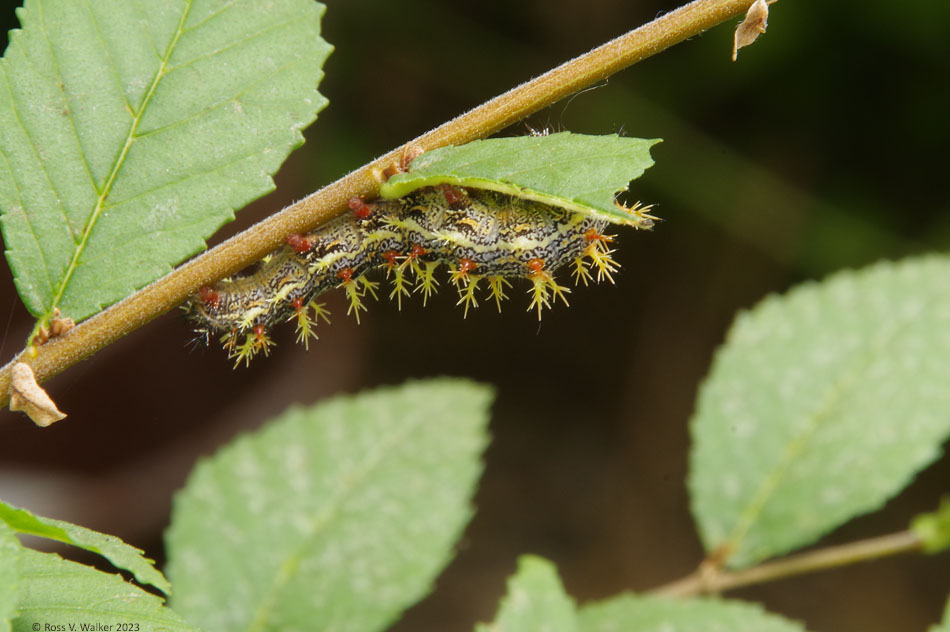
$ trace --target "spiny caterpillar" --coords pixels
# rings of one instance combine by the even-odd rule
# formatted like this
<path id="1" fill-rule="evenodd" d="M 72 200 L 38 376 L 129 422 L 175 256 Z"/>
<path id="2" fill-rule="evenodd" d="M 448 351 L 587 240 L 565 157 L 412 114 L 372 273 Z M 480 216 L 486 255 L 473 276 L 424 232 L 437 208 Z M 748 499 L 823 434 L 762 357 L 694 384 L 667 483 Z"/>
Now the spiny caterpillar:
<path id="1" fill-rule="evenodd" d="M 515 277 L 529 280 L 530 310 L 536 310 L 539 316 L 556 299 L 565 303 L 569 289 L 555 281 L 554 272 L 569 265 L 576 284 L 612 278 L 619 265 L 611 258 L 613 236 L 604 234 L 608 220 L 561 207 L 487 189 L 444 184 L 419 188 L 400 198 L 367 202 L 355 197 L 348 203 L 352 211 L 305 234 L 291 234 L 286 246 L 266 257 L 255 272 L 202 288 L 183 308 L 206 343 L 216 336 L 237 365 L 261 352 L 266 356 L 273 343 L 267 330 L 284 321 L 296 321 L 298 341 L 307 346 L 320 317 L 328 322 L 328 312 L 315 299 L 324 292 L 341 287 L 349 298 L 349 312 L 359 318 L 367 293 L 376 298 L 380 283 L 368 279 L 366 274 L 380 267 L 393 282 L 389 296 L 401 307 L 402 298 L 414 292 L 422 295 L 423 305 L 437 288 L 436 269 L 445 265 L 465 312 L 479 304 L 475 293 L 482 281 L 499 310 Z M 632 226 L 649 229 L 656 218 L 638 205 L 628 208 L 617 205 Z"/>

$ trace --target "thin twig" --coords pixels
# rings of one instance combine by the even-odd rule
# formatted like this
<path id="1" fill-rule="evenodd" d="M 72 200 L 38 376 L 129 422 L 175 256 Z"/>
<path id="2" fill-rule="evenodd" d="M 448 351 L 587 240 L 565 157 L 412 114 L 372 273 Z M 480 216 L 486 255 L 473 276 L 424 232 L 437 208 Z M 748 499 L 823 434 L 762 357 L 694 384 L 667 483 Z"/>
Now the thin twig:
<path id="1" fill-rule="evenodd" d="M 714 594 L 750 585 L 763 583 L 791 576 L 818 571 L 903 553 L 918 551 L 922 548 L 922 541 L 913 531 L 909 530 L 846 544 L 834 546 L 792 556 L 734 572 L 711 568 L 704 564 L 696 571 L 686 577 L 651 590 L 650 594 L 674 597 L 686 597 L 705 594 Z"/>
<path id="2" fill-rule="evenodd" d="M 23 353 L 0 370 L 0 407 L 8 401 L 11 366 L 20 360 L 31 365 L 38 381 L 46 380 L 181 303 L 200 287 L 241 270 L 280 246 L 288 234 L 308 231 L 343 211 L 347 200 L 354 196 L 373 196 L 379 185 L 372 176 L 372 169 L 386 167 L 398 160 L 402 148 L 397 148 L 183 265 L 159 280 L 72 329 L 69 333 L 38 348 L 34 358 Z M 459 144 L 490 135 L 523 118 L 652 55 L 746 11 L 753 0 L 696 0 L 554 69 L 411 141 L 412 146 L 427 150 L 451 144 Z"/>

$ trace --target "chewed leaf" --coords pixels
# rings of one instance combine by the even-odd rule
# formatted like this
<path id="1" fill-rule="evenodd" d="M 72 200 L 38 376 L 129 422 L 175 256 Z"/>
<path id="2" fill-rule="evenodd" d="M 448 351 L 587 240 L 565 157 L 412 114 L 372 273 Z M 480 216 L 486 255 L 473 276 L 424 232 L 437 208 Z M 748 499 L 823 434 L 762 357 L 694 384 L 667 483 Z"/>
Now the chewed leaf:
<path id="1" fill-rule="evenodd" d="M 471 498 L 481 468 L 480 455 L 486 441 L 490 389 L 467 381 L 442 379 L 416 383 L 333 400 L 308 408 L 292 409 L 258 433 L 239 439 L 196 467 L 184 490 L 176 496 L 171 527 L 167 533 L 168 573 L 175 587 L 173 607 L 206 630 L 381 630 L 403 610 L 430 590 L 433 579 L 452 556 L 453 545 L 472 513 Z"/>
<path id="2" fill-rule="evenodd" d="M 170 585 L 161 572 L 156 569 L 152 560 L 145 558 L 142 551 L 125 543 L 116 537 L 91 530 L 68 522 L 37 516 L 26 510 L 17 508 L 0 501 L 0 521 L 16 532 L 50 539 L 76 546 L 101 555 L 118 568 L 130 571 L 140 583 L 152 585 L 166 594 L 170 594 Z"/>
<path id="3" fill-rule="evenodd" d="M 800 624 L 767 612 L 757 605 L 715 598 L 673 599 L 625 594 L 601 602 L 586 604 L 580 608 L 578 630 L 582 632 L 726 632 L 805 632 Z"/>
<path id="4" fill-rule="evenodd" d="M 707 550 L 734 566 L 746 565 L 801 547 L 855 516 L 876 509 L 905 486 L 917 472 L 937 458 L 950 426 L 950 258 L 933 257 L 879 264 L 860 271 L 840 273 L 820 283 L 803 284 L 782 296 L 773 296 L 737 318 L 723 347 L 718 351 L 691 424 L 694 443 L 691 458 L 690 486 L 692 509 Z"/>
<path id="5" fill-rule="evenodd" d="M 319 37 L 323 6 L 310 0 L 164 0 L 160 2 L 130 2 L 126 0 L 29 0 L 17 11 L 23 30 L 13 31 L 0 68 L 0 210 L 6 253 L 22 300 L 33 314 L 45 320 L 57 306 L 65 317 L 81 320 L 168 272 L 173 264 L 204 248 L 204 240 L 245 204 L 273 189 L 272 176 L 289 152 L 303 142 L 301 131 L 327 102 L 315 89 L 322 75 L 320 68 L 332 48 Z"/>
<path id="6" fill-rule="evenodd" d="M 517 573 L 508 580 L 508 590 L 500 605 L 496 618 L 492 624 L 477 626 L 476 632 L 533 632 L 542 631 L 573 632 L 578 629 L 574 604 L 572 599 L 566 594 L 553 564 L 543 558 L 527 555 L 519 558 Z"/>
<path id="7" fill-rule="evenodd" d="M 494 190 L 592 215 L 614 223 L 638 226 L 643 220 L 615 204 L 616 194 L 626 190 L 630 181 L 639 177 L 653 164 L 649 149 L 659 141 L 609 135 L 593 136 L 562 132 L 545 136 L 528 136 L 479 140 L 459 146 L 445 147 L 424 153 L 411 162 L 409 172 L 396 174 L 380 187 L 380 196 L 386 198 L 398 198 L 418 188 L 445 183 Z"/>
<path id="8" fill-rule="evenodd" d="M 132 629 L 141 632 L 197 632 L 196 628 L 189 625 L 163 603 L 162 599 L 122 580 L 120 575 L 101 572 L 88 566 L 65 560 L 52 553 L 43 553 L 25 548 L 20 553 L 18 568 L 20 580 L 19 600 L 17 606 L 19 616 L 13 622 L 13 632 L 40 630 L 96 630 L 119 629 L 118 624 L 128 624 L 122 629 Z"/>

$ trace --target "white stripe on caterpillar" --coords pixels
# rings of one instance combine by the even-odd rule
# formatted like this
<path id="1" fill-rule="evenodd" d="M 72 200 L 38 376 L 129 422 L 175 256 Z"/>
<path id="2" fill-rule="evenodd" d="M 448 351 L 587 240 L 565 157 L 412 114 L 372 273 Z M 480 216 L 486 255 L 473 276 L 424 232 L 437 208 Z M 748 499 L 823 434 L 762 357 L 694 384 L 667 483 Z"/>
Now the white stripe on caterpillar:
<path id="1" fill-rule="evenodd" d="M 379 284 L 366 278 L 366 274 L 381 267 L 392 280 L 393 288 L 389 295 L 401 305 L 402 298 L 414 292 L 422 294 L 424 303 L 439 285 L 433 273 L 443 264 L 448 268 L 450 281 L 457 288 L 465 314 L 478 304 L 475 292 L 484 279 L 489 297 L 500 308 L 511 279 L 523 278 L 531 281 L 529 310 L 536 309 L 539 316 L 556 299 L 566 303 L 568 288 L 557 283 L 554 275 L 563 266 L 571 266 L 575 284 L 612 279 L 618 266 L 611 256 L 613 236 L 603 234 L 608 222 L 582 213 L 492 190 L 444 185 L 420 188 L 398 199 L 364 202 L 356 197 L 349 202 L 352 213 L 337 218 L 304 235 L 289 235 L 286 246 L 265 258 L 254 272 L 202 288 L 183 308 L 205 342 L 216 336 L 236 363 L 247 362 L 258 353 L 267 354 L 272 343 L 267 331 L 280 322 L 296 320 L 299 340 L 307 347 L 318 318 L 327 319 L 328 312 L 314 299 L 329 290 L 342 286 L 350 301 L 349 311 L 358 318 L 367 292 L 375 297 Z M 630 209 L 621 206 L 637 228 L 649 229 L 656 218 L 637 205 Z"/>

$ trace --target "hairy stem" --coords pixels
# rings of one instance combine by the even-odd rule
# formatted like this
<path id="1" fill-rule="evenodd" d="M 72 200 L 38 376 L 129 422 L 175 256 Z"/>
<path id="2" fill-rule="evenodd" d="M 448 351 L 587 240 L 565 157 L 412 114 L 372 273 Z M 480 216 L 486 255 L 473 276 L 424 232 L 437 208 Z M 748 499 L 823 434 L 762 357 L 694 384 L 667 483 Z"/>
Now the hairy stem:
<path id="1" fill-rule="evenodd" d="M 846 544 L 834 546 L 792 556 L 738 571 L 726 571 L 714 565 L 705 562 L 693 573 L 681 579 L 651 590 L 650 594 L 674 597 L 686 597 L 705 594 L 712 594 L 801 574 L 833 568 L 893 555 L 921 550 L 923 543 L 917 534 L 909 530 Z"/>
<path id="2" fill-rule="evenodd" d="M 287 234 L 308 231 L 345 210 L 347 200 L 354 196 L 371 196 L 379 189 L 371 170 L 386 167 L 399 160 L 402 148 L 397 148 L 181 266 L 159 280 L 77 326 L 65 335 L 37 348 L 33 358 L 26 351 L 0 370 L 0 406 L 9 400 L 10 370 L 14 362 L 21 361 L 31 365 L 38 381 L 44 381 L 181 303 L 199 288 L 247 267 L 281 245 Z M 492 134 L 517 121 L 658 52 L 746 11 L 753 0 L 696 0 L 562 65 L 470 111 L 411 141 L 410 145 L 426 150 L 452 144 L 460 144 Z"/>

